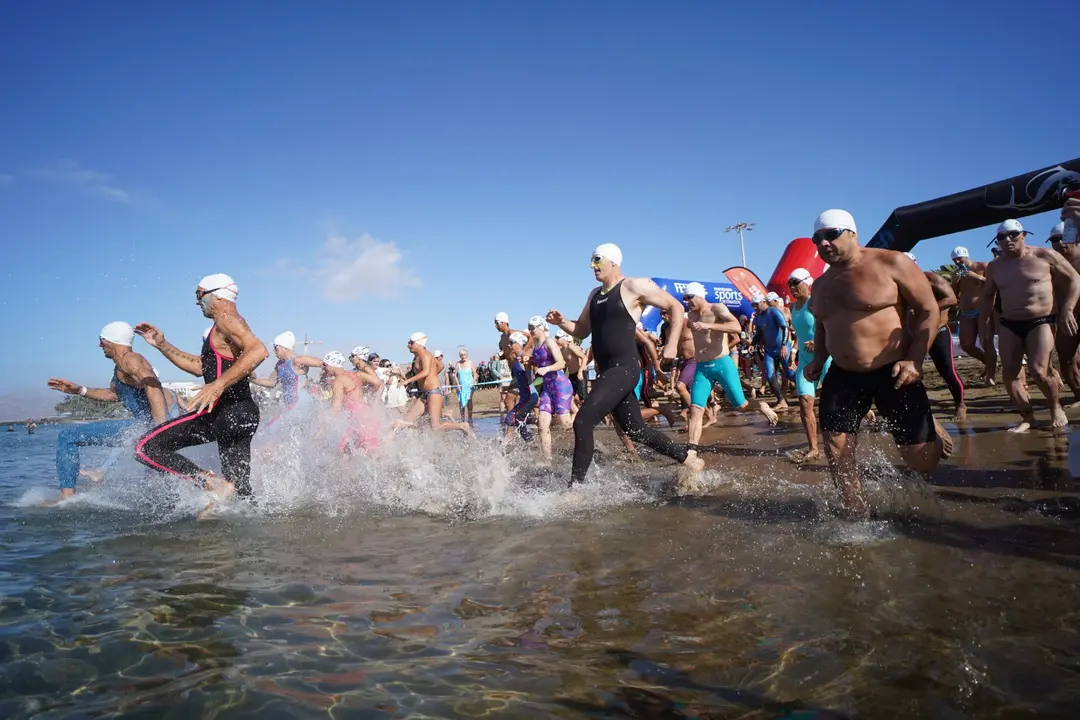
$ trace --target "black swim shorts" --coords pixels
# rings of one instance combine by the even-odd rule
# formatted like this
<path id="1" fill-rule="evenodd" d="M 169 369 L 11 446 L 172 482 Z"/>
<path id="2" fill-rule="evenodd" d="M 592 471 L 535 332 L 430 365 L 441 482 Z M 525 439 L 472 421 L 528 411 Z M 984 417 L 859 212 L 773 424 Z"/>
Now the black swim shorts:
<path id="1" fill-rule="evenodd" d="M 936 435 L 930 403 L 924 386 L 921 381 L 895 388 L 895 379 L 892 375 L 892 364 L 866 372 L 849 371 L 839 367 L 834 361 L 822 383 L 819 412 L 821 430 L 836 434 L 856 434 L 864 417 L 874 403 L 898 446 L 906 446 L 932 442 Z"/>

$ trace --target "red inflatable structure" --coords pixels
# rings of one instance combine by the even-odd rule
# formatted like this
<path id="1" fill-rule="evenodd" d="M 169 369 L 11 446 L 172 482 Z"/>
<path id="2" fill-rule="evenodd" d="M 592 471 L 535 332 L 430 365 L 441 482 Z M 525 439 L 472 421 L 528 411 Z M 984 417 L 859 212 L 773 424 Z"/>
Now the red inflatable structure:
<path id="1" fill-rule="evenodd" d="M 792 271 L 800 267 L 806 269 L 815 280 L 824 273 L 827 265 L 820 257 L 815 246 L 810 238 L 795 238 L 787 247 L 767 285 L 768 290 L 776 293 L 789 304 L 792 299 L 788 289 L 787 281 Z"/>

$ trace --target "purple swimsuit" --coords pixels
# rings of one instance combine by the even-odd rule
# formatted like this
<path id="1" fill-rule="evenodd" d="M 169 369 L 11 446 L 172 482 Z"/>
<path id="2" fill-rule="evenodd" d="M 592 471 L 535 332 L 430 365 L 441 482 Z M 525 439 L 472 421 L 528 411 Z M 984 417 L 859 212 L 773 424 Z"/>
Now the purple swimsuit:
<path id="1" fill-rule="evenodd" d="M 572 405 L 573 389 L 571 382 L 562 370 L 555 372 L 550 372 L 543 375 L 543 383 L 539 401 L 539 412 L 557 415 L 570 414 Z M 532 351 L 534 365 L 538 367 L 547 367 L 555 364 L 555 359 L 548 350 L 546 342 L 538 345 Z"/>

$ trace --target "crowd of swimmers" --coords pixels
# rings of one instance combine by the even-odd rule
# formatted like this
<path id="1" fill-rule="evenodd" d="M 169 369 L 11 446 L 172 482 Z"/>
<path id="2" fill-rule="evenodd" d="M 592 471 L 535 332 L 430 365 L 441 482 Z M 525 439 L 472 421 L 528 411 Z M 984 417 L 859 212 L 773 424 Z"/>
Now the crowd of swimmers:
<path id="1" fill-rule="evenodd" d="M 998 226 L 989 262 L 974 261 L 963 246 L 953 249 L 954 277 L 921 270 L 912 254 L 861 247 L 854 218 L 844 210 L 827 210 L 816 219 L 812 240 L 828 268 L 816 281 L 804 267 L 793 271 L 788 280 L 790 307 L 775 294 L 754 298 L 754 316 L 736 318 L 725 304 L 710 302 L 701 283 L 689 283 L 677 298 L 647 278 L 623 276 L 623 250 L 609 242 L 596 247 L 588 262 L 596 283 L 576 317 L 554 309 L 531 318 L 524 329 L 513 329 L 505 312 L 494 316 L 500 351 L 490 364 L 500 389 L 505 442 L 532 441 L 534 423 L 539 435 L 540 463 L 552 462 L 552 425 L 573 432 L 574 446 L 568 487 L 584 482 L 593 459 L 595 426 L 611 423 L 628 451 L 640 443 L 680 464 L 676 483 L 683 492 L 695 492 L 703 465 L 699 444 L 704 426 L 715 423 L 721 396 L 732 410 L 759 415 L 774 426 L 793 387 L 808 443 L 793 459 L 803 463 L 825 456 L 844 511 L 859 518 L 869 513 L 856 463 L 858 432 L 867 418 L 880 422 L 891 434 L 907 467 L 928 474 L 952 452 L 951 438 L 933 414 L 921 375 L 928 353 L 952 394 L 956 422 L 968 418 L 963 385 L 954 366 L 949 314 L 956 307 L 962 349 L 985 365 L 984 383 L 994 385 L 999 359 L 1006 389 L 1021 419 L 1009 432 L 1028 432 L 1036 422 L 1026 383 L 1033 381 L 1047 399 L 1052 428 L 1068 424 L 1059 395 L 1062 380 L 1080 401 L 1077 314 L 1080 291 L 1080 250 L 1063 242 L 1060 223 L 1049 235 L 1050 249 L 1026 244 L 1028 233 L 1016 219 Z M 155 325 L 112 322 L 100 330 L 99 346 L 116 367 L 107 388 L 91 388 L 62 379 L 48 381 L 53 390 L 125 405 L 131 417 L 64 428 L 58 438 L 57 467 L 62 496 L 73 495 L 79 474 L 95 478 L 95 471 L 79 467 L 81 445 L 123 446 L 132 437 L 134 458 L 149 468 L 199 484 L 212 506 L 235 496 L 252 501 L 251 444 L 255 433 L 293 412 L 305 390 L 325 402 L 328 414 L 346 419 L 338 449 L 355 457 L 379 452 L 385 435 L 424 425 L 434 431 L 472 432 L 472 401 L 481 375 L 463 348 L 453 362 L 427 348 L 427 336 L 417 331 L 407 339 L 413 362 L 405 372 L 363 346 L 318 357 L 294 354 L 295 336 L 289 331 L 274 338 L 274 369 L 261 378 L 255 371 L 271 355 L 237 309 L 238 287 L 231 277 L 221 274 L 204 277 L 195 290 L 195 304 L 211 322 L 197 354 L 179 349 Z M 204 385 L 187 400 L 163 387 L 149 361 L 132 347 L 137 335 L 179 369 L 202 378 Z M 217 442 L 221 473 L 202 469 L 178 450 Z M 281 400 L 265 419 L 251 388 L 275 389 Z M 646 332 L 639 321 L 648 306 L 658 308 L 665 322 L 658 336 Z M 773 405 L 745 382 L 754 363 L 777 402 Z M 674 426 L 680 411 L 687 422 L 685 443 L 659 430 L 658 417 Z M 1080 200 L 1069 200 L 1061 214 L 1080 223 Z M 458 399 L 458 419 L 443 410 L 450 387 Z M 656 394 L 667 395 L 672 403 L 655 404 Z M 1050 362 L 1056 349 L 1060 376 Z"/>

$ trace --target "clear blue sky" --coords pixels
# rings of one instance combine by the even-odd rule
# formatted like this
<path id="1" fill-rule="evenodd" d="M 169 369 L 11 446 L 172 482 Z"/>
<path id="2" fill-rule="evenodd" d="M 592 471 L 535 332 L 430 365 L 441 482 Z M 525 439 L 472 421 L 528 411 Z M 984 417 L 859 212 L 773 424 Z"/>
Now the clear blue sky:
<path id="1" fill-rule="evenodd" d="M 494 347 L 493 314 L 508 311 L 516 328 L 553 306 L 576 314 L 593 282 L 587 263 L 592 246 L 609 240 L 622 245 L 628 274 L 714 280 L 739 259 L 737 239 L 722 228 L 742 220 L 758 223 L 748 245 L 748 265 L 767 281 L 787 241 L 808 234 L 818 212 L 833 206 L 851 210 L 867 240 L 893 209 L 1080 156 L 1073 125 L 1079 113 L 1065 4 L 1039 6 L 1000 2 L 815 3 L 473 2 L 293 2 L 75 3 L 47 1 L 5 4 L 0 14 L 0 231 L 5 269 L 3 324 L 9 348 L 0 361 L 0 393 L 44 382 L 52 374 L 100 386 L 110 371 L 96 346 L 97 329 L 111 320 L 155 321 L 177 345 L 196 352 L 206 323 L 194 305 L 193 287 L 204 274 L 229 272 L 241 286 L 240 309 L 265 341 L 286 328 L 327 342 L 317 352 L 363 344 L 402 361 L 407 335 L 421 329 L 444 351 L 463 343 L 484 356 Z M 937 267 L 959 241 L 982 257 L 991 229 L 923 243 L 914 249 L 922 265 Z M 137 340 L 167 379 L 183 379 L 165 360 Z M 1054 219 L 1043 215 L 1026 221 L 1041 243 Z"/>

